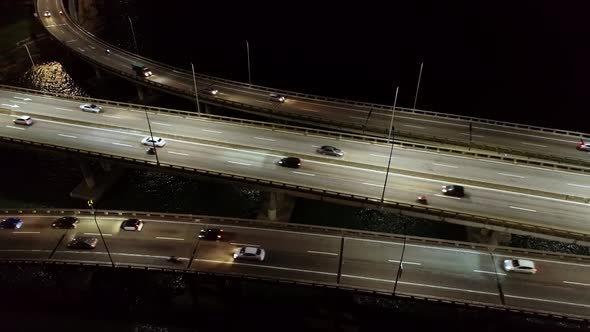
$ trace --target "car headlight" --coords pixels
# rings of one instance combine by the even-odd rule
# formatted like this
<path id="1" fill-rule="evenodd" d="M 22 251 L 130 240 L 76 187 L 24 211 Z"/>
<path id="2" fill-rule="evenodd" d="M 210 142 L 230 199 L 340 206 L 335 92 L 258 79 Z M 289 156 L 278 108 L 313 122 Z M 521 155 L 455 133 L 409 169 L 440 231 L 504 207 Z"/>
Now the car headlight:
<path id="1" fill-rule="evenodd" d="M 233 256 L 234 259 L 238 257 L 238 254 L 234 253 Z"/>

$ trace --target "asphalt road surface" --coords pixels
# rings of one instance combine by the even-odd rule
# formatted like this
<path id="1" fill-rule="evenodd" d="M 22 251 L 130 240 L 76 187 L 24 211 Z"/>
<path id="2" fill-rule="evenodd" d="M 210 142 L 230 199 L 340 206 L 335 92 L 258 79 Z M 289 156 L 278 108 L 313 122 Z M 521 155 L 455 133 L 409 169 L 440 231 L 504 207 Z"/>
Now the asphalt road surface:
<path id="1" fill-rule="evenodd" d="M 176 139 L 164 136 L 168 143 L 164 148 L 158 149 L 158 159 L 163 163 L 257 178 L 374 198 L 381 198 L 390 146 L 362 143 L 345 140 L 337 141 L 328 138 L 234 125 L 204 120 L 165 115 L 151 115 L 155 134 L 171 133 Z M 479 160 L 405 149 L 394 149 L 393 168 L 397 168 L 490 182 L 490 187 L 467 186 L 465 198 L 457 198 L 441 195 L 440 187 L 447 183 L 426 177 L 416 177 L 393 172 L 389 175 L 384 199 L 412 203 L 418 194 L 426 194 L 432 207 L 509 220 L 590 234 L 587 218 L 590 208 L 588 204 L 522 193 L 494 189 L 494 183 L 586 197 L 590 186 L 590 176 L 492 161 Z M 145 126 L 145 112 L 105 107 L 103 114 L 83 113 L 77 103 L 32 95 L 10 96 L 3 92 L 0 96 L 0 105 L 20 100 L 19 107 L 12 110 L 29 114 L 48 114 L 59 119 L 53 120 L 38 119 L 29 127 L 13 124 L 15 114 L 0 113 L 0 135 L 28 140 L 146 160 L 155 161 L 155 156 L 147 155 L 140 141 L 149 134 Z M 314 149 L 323 144 L 337 145 L 345 150 L 344 162 L 334 163 L 336 158 L 318 155 Z M 288 154 L 303 157 L 302 167 L 296 170 L 279 167 L 275 162 Z M 123 129 L 104 127 L 104 123 L 129 128 Z M 74 124 L 60 118 L 80 121 L 88 124 Z M 314 159 L 305 159 L 306 155 L 313 155 Z"/>
<path id="2" fill-rule="evenodd" d="M 262 226 L 210 225 L 206 219 L 189 222 L 154 218 L 144 219 L 144 226 L 141 232 L 125 231 L 119 228 L 125 217 L 114 216 L 98 217 L 97 221 L 115 264 L 134 264 L 148 266 L 186 268 L 194 270 L 245 274 L 334 284 L 338 283 L 338 267 L 342 260 L 340 285 L 390 292 L 424 295 L 495 304 L 502 304 L 502 298 L 506 305 L 590 317 L 590 265 L 566 258 L 554 258 L 532 254 L 507 256 L 489 251 L 480 251 L 442 244 L 428 245 L 410 240 L 405 244 L 401 241 L 367 236 L 358 238 L 339 235 L 269 229 Z M 93 262 L 110 262 L 93 217 L 81 217 L 78 227 L 70 230 L 54 229 L 50 226 L 56 216 L 51 217 L 23 215 L 24 226 L 19 230 L 0 229 L 0 258 L 42 259 Z M 522 258 L 534 260 L 539 270 L 536 275 L 524 275 L 504 271 L 502 265 L 503 259 Z M 264 248 L 268 257 L 262 262 L 233 261 L 232 254 L 238 248 L 245 245 Z M 80 235 L 98 237 L 99 243 L 94 250 L 71 250 L 66 245 L 73 237 Z M 198 240 L 198 231 L 207 225 L 223 227 L 226 236 L 220 241 Z M 170 256 L 179 257 L 180 263 L 168 262 Z M 403 263 L 402 272 L 398 275 L 401 259 Z"/>

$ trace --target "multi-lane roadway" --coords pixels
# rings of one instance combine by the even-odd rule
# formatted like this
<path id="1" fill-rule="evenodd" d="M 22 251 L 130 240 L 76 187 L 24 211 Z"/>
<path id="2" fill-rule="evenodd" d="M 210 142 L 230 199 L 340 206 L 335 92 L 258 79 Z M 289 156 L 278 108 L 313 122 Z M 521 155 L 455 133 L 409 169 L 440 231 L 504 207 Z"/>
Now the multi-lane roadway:
<path id="1" fill-rule="evenodd" d="M 390 145 L 374 144 L 280 130 L 274 130 L 208 120 L 204 118 L 149 113 L 153 134 L 163 136 L 168 142 L 164 148 L 158 149 L 158 159 L 162 163 L 256 178 L 379 199 L 382 195 L 390 149 Z M 534 194 L 496 189 L 497 184 L 566 195 L 588 197 L 590 177 L 586 175 L 493 161 L 473 159 L 395 147 L 392 165 L 393 170 L 389 175 L 384 198 L 391 201 L 413 203 L 417 195 L 426 194 L 432 207 L 588 234 L 590 229 L 587 219 L 590 208 L 588 204 Z M 78 102 L 38 95 L 1 91 L 0 104 L 14 112 L 0 112 L 0 135 L 15 138 L 144 160 L 155 161 L 155 156 L 147 154 L 140 141 L 149 134 L 145 112 L 123 106 L 103 105 L 103 112 L 99 114 L 81 112 Z M 430 177 L 434 175 L 481 181 L 490 185 L 468 185 L 465 198 L 445 197 L 440 191 L 441 186 L 449 183 Z M 276 161 L 289 154 L 303 158 L 302 168 L 294 170 L 276 166 Z M 314 151 L 323 144 L 335 145 L 343 149 L 346 154 L 341 158 L 319 155 Z M 36 122 L 30 126 L 20 126 L 13 123 L 17 114 L 30 114 Z M 395 169 L 419 172 L 420 176 L 399 174 Z M 18 105 L 17 109 L 4 105 Z"/>
<path id="2" fill-rule="evenodd" d="M 335 230 L 324 233 L 311 227 L 306 230 L 296 231 L 267 226 L 255 223 L 242 224 L 234 222 L 227 224 L 212 223 L 207 219 L 167 219 L 163 217 L 145 217 L 143 229 L 139 232 L 121 230 L 120 225 L 127 217 L 111 214 L 107 216 L 99 214 L 97 221 L 113 260 L 116 264 L 184 268 L 194 270 L 256 275 L 267 277 L 325 283 L 390 292 L 412 294 L 486 303 L 590 317 L 590 264 L 584 260 L 519 252 L 508 253 L 500 248 L 478 250 L 453 243 L 430 244 L 410 237 L 405 244 L 401 237 L 367 234 L 360 236 L 346 235 Z M 25 225 L 17 230 L 0 229 L 0 259 L 12 258 L 93 262 L 110 262 L 93 216 L 81 216 L 77 229 L 54 229 L 50 225 L 58 216 L 20 215 Z M 539 271 L 534 275 L 524 275 L 507 272 L 502 269 L 502 260 L 516 258 L 533 259 Z M 232 255 L 237 248 L 248 245 L 265 249 L 267 254 L 264 262 L 250 262 L 234 261 Z M 68 249 L 67 244 L 73 237 L 82 235 L 99 238 L 99 243 L 94 250 Z M 198 239 L 198 231 L 205 226 L 223 227 L 225 235 L 221 242 Z M 180 260 L 177 264 L 167 260 L 173 255 Z M 399 274 L 400 260 L 404 262 Z"/>
<path id="3" fill-rule="evenodd" d="M 590 162 L 588 153 L 577 151 L 575 147 L 581 137 L 590 135 L 579 133 L 558 133 L 553 130 L 534 130 L 515 128 L 509 125 L 484 123 L 474 119 L 471 134 L 469 130 L 469 119 L 453 119 L 427 112 L 396 111 L 394 122 L 397 133 L 416 137 L 444 139 L 454 141 L 469 142 L 470 136 L 473 143 L 480 145 L 561 157 L 584 162 Z M 388 132 L 392 111 L 385 106 L 323 100 L 318 98 L 286 93 L 287 98 L 284 103 L 270 102 L 268 89 L 215 78 L 199 75 L 197 85 L 198 90 L 213 86 L 220 91 L 215 97 L 201 95 L 201 101 L 218 103 L 231 102 L 231 107 L 237 107 L 241 104 L 250 107 L 272 111 L 277 115 L 286 117 L 305 118 L 308 123 L 316 124 L 329 122 L 357 128 L 366 127 L 383 133 Z M 93 36 L 74 24 L 68 16 L 57 14 L 63 9 L 61 0 L 36 0 L 40 20 L 50 34 L 73 51 L 113 71 L 133 77 L 135 74 L 131 67 L 132 62 L 140 62 L 149 66 L 154 75 L 143 81 L 153 86 L 182 94 L 189 98 L 194 97 L 193 78 L 189 72 L 154 62 L 125 51 L 117 49 Z M 47 18 L 42 15 L 45 10 L 49 10 L 53 15 Z M 112 50 L 109 55 L 105 51 L 108 47 Z"/>

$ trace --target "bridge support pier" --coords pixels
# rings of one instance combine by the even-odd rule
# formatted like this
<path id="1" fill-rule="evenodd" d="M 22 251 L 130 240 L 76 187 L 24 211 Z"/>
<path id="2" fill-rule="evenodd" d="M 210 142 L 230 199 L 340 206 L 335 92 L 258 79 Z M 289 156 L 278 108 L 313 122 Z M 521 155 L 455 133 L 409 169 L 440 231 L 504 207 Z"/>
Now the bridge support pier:
<path id="1" fill-rule="evenodd" d="M 110 162 L 106 160 L 102 160 L 101 159 L 100 164 L 102 168 L 105 172 L 111 172 L 112 170 L 112 166 L 111 162 Z"/>
<path id="2" fill-rule="evenodd" d="M 276 221 L 277 217 L 277 193 L 275 192 L 270 192 L 269 203 L 267 214 L 268 219 L 271 221 Z"/>
<path id="3" fill-rule="evenodd" d="M 280 192 L 270 191 L 272 192 L 268 192 L 268 199 L 263 203 L 258 215 L 257 219 L 261 220 L 278 221 L 289 221 L 295 204 L 295 198 L 287 194 Z"/>
<path id="4" fill-rule="evenodd" d="M 84 160 L 79 160 L 80 169 L 81 169 L 84 179 L 87 188 L 92 189 L 96 186 L 96 181 L 94 177 L 94 173 L 91 168 L 89 162 Z"/>
<path id="5" fill-rule="evenodd" d="M 101 79 L 102 77 L 101 71 L 100 71 L 98 67 L 94 67 L 95 75 L 97 79 Z"/>
<path id="6" fill-rule="evenodd" d="M 77 1 L 75 0 L 69 0 L 67 6 L 68 12 L 70 16 L 76 22 L 78 22 L 78 14 L 76 4 Z"/>
<path id="7" fill-rule="evenodd" d="M 71 191 L 70 197 L 86 200 L 91 200 L 98 201 L 109 188 L 122 176 L 125 171 L 124 167 L 113 167 L 113 164 L 108 161 L 101 160 L 93 165 L 90 160 L 78 159 L 78 162 L 84 178 L 82 182 Z"/>
<path id="8" fill-rule="evenodd" d="M 140 101 L 144 101 L 145 96 L 144 95 L 144 91 L 142 86 L 138 85 L 136 85 L 136 88 L 139 102 Z"/>

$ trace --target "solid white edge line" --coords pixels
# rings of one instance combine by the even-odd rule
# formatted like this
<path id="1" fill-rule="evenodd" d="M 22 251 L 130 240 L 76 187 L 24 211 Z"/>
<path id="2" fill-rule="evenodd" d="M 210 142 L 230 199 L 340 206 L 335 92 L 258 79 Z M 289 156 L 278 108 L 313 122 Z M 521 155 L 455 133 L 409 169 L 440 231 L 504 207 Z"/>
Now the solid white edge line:
<path id="1" fill-rule="evenodd" d="M 524 208 L 512 206 L 510 206 L 508 207 L 513 209 L 520 210 L 531 212 L 537 212 L 536 210 Z"/>
<path id="2" fill-rule="evenodd" d="M 529 300 L 536 301 L 553 303 L 560 304 L 564 304 L 568 305 L 586 307 L 590 308 L 590 304 L 584 304 L 568 302 L 555 300 L 544 299 L 527 297 L 519 296 L 514 295 L 504 294 L 504 297 L 508 297 L 512 298 Z"/>
<path id="3" fill-rule="evenodd" d="M 291 271 L 320 274 L 325 275 L 336 276 L 337 273 L 317 271 L 300 269 L 289 268 L 283 267 L 264 265 L 242 263 L 223 261 L 200 259 L 195 258 L 194 261 L 212 263 L 230 264 L 235 265 L 249 266 L 262 268 L 282 270 Z"/>
<path id="4" fill-rule="evenodd" d="M 581 286 L 585 286 L 590 287 L 590 283 L 584 283 L 568 281 L 563 281 L 563 283 L 577 285 Z"/>
<path id="5" fill-rule="evenodd" d="M 306 252 L 316 254 L 330 255 L 334 256 L 338 256 L 338 254 L 336 253 L 325 252 L 309 250 Z"/>
<path id="6" fill-rule="evenodd" d="M 156 239 L 165 240 L 183 241 L 185 240 L 181 238 L 164 237 L 155 237 Z"/>
<path id="7" fill-rule="evenodd" d="M 505 273 L 497 272 L 486 271 L 478 270 L 473 270 L 473 272 L 488 274 L 490 274 L 506 276 L 506 274 Z"/>

